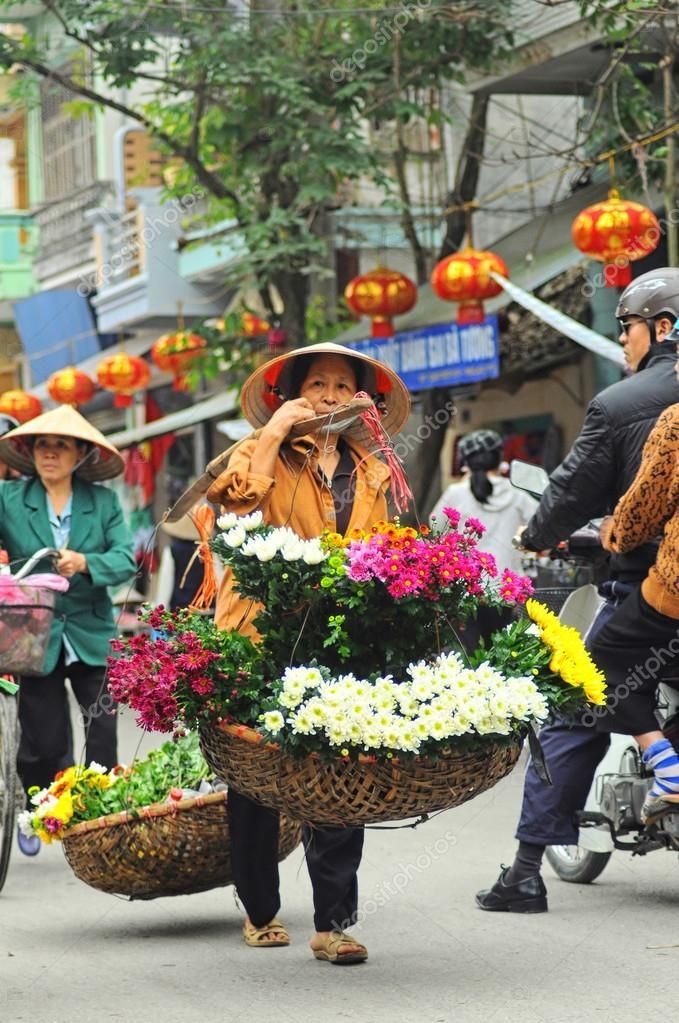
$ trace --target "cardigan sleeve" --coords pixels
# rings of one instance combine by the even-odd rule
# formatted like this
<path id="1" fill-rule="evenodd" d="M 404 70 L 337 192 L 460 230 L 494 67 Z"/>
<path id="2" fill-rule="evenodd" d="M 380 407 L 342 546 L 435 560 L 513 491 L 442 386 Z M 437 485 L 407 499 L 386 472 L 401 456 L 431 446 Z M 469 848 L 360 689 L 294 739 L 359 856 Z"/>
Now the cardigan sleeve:
<path id="1" fill-rule="evenodd" d="M 206 495 L 209 502 L 221 505 L 225 510 L 244 514 L 248 514 L 259 507 L 274 485 L 273 477 L 250 472 L 250 463 L 257 441 L 251 438 L 234 451 L 228 466 L 211 485 Z"/>
<path id="2" fill-rule="evenodd" d="M 606 549 L 620 553 L 629 551 L 657 537 L 676 510 L 677 488 L 677 467 L 679 452 L 679 405 L 674 405 L 662 414 L 644 445 L 641 462 L 636 478 L 618 503 L 611 519 L 602 529 L 602 544 Z"/>

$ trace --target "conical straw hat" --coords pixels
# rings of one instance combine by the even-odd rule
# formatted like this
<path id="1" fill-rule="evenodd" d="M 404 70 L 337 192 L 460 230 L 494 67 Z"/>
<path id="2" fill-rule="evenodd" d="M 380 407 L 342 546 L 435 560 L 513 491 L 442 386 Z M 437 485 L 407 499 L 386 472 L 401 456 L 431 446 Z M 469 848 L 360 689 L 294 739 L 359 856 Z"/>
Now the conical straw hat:
<path id="1" fill-rule="evenodd" d="M 294 360 L 299 357 L 312 357 L 325 354 L 338 355 L 361 363 L 364 368 L 363 378 L 359 383 L 360 388 L 372 396 L 381 414 L 381 425 L 387 435 L 392 436 L 400 431 L 407 421 L 410 411 L 410 396 L 407 388 L 399 376 L 386 364 L 344 346 L 331 342 L 325 342 L 297 349 L 270 360 L 252 373 L 243 386 L 241 393 L 241 405 L 245 418 L 256 428 L 262 428 L 285 400 L 293 396 L 289 391 Z M 375 440 L 361 420 L 357 419 L 344 431 L 370 450 L 375 447 Z"/>
<path id="2" fill-rule="evenodd" d="M 10 431 L 0 438 L 0 459 L 25 475 L 35 475 L 35 466 L 32 456 L 32 440 L 39 435 L 56 435 L 68 437 L 93 445 L 93 449 L 74 472 L 77 476 L 87 481 L 94 482 L 110 479 L 120 474 L 124 468 L 124 462 L 118 450 L 91 424 L 70 405 L 63 405 L 42 414 Z"/>

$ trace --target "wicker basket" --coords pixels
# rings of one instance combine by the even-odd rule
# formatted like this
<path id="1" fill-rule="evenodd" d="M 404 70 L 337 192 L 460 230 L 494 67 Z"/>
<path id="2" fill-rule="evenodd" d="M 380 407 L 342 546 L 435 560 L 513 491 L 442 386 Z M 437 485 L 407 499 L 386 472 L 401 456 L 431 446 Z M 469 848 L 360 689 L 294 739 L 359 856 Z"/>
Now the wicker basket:
<path id="1" fill-rule="evenodd" d="M 217 792 L 173 803 L 155 804 L 145 807 L 136 816 L 124 811 L 80 823 L 68 830 L 62 843 L 66 859 L 77 877 L 92 887 L 111 894 L 125 895 L 132 899 L 145 899 L 195 893 L 232 884 L 226 792 Z M 301 840 L 299 823 L 281 817 L 279 856 L 281 860 L 290 854 Z"/>
<path id="2" fill-rule="evenodd" d="M 487 741 L 482 751 L 453 752 L 434 761 L 425 759 L 400 762 L 378 763 L 371 759 L 325 761 L 314 754 L 297 761 L 275 746 L 265 743 L 257 732 L 244 726 L 222 724 L 218 727 L 203 729 L 200 734 L 201 749 L 210 767 L 234 789 L 262 804 L 279 810 L 296 819 L 331 825 L 358 825 L 403 819 L 459 805 L 493 786 L 512 769 L 520 754 L 520 745 L 500 745 Z"/>

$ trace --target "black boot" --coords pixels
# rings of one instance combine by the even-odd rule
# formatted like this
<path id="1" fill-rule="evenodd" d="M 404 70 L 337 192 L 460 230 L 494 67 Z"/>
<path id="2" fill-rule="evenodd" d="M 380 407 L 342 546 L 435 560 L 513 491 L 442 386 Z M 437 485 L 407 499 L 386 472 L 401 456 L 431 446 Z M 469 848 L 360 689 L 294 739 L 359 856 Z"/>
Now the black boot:
<path id="1" fill-rule="evenodd" d="M 476 896 L 476 903 L 481 909 L 491 911 L 502 911 L 520 913 L 536 913 L 547 912 L 548 908 L 547 899 L 547 890 L 539 874 L 521 880 L 516 883 L 510 884 L 504 883 L 510 868 L 503 866 L 499 878 L 492 888 L 480 891 Z"/>

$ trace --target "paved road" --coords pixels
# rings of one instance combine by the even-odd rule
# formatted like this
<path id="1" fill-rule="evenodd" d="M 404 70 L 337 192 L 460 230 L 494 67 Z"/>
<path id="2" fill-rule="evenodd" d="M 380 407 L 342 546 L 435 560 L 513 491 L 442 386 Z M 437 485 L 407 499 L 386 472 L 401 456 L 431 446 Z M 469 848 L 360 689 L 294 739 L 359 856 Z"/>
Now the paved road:
<path id="1" fill-rule="evenodd" d="M 294 939 L 289 949 L 248 949 L 240 939 L 241 913 L 229 888 L 193 896 L 132 903 L 90 889 L 73 877 L 58 846 L 44 849 L 34 861 L 15 854 L 0 902 L 0 1023 L 95 1021 L 99 1023 L 219 1023 L 239 1019 L 282 1023 L 350 1020 L 373 1023 L 574 1023 L 645 1016 L 664 991 L 669 1014 L 679 963 L 679 866 L 676 855 L 662 852 L 636 861 L 619 852 L 595 886 L 566 885 L 549 876 L 550 913 L 533 917 L 483 913 L 474 907 L 473 892 L 496 878 L 500 861 L 511 859 L 522 772 L 521 767 L 491 791 L 413 831 L 369 831 L 361 876 L 363 921 L 356 931 L 371 949 L 368 964 L 341 969 L 314 961 L 306 944 L 311 931 L 310 887 L 299 849 L 282 865 L 283 917 Z M 122 718 L 122 755 L 128 760 L 139 738 L 129 717 Z M 144 750 L 160 743 L 144 737 Z"/>

